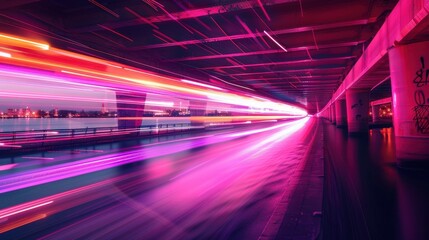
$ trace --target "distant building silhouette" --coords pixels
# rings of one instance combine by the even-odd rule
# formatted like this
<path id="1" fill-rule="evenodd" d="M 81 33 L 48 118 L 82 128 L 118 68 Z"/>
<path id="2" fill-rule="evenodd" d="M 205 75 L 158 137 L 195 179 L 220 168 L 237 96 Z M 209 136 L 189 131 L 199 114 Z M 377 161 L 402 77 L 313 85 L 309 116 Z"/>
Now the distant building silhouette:
<path id="1" fill-rule="evenodd" d="M 104 115 L 109 113 L 108 109 L 107 108 L 104 103 L 102 103 L 101 114 L 103 114 Z"/>

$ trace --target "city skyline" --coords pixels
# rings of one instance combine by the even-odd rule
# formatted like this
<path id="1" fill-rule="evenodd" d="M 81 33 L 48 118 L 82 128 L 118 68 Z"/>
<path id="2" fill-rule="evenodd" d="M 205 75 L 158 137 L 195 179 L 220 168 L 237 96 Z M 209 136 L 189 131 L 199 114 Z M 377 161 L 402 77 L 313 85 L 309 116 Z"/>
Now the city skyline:
<path id="1" fill-rule="evenodd" d="M 83 112 L 81 111 L 87 112 L 91 112 L 95 111 L 102 112 L 117 112 L 115 111 L 110 111 L 109 108 L 105 107 L 104 108 L 102 103 L 98 109 L 76 109 L 64 108 L 52 107 L 48 107 L 44 108 L 40 107 L 33 108 L 29 106 L 21 107 L 12 107 L 2 106 L 4 107 L 0 108 L 0 112 L 6 112 L 9 110 L 16 110 L 16 111 L 29 109 L 32 111 L 55 111 L 53 110 L 62 111 L 68 111 Z"/>
<path id="2" fill-rule="evenodd" d="M 35 79 L 30 79 L 22 77 L 6 76 L 1 76 L 0 83 L 0 110 L 4 110 L 8 108 L 24 108 L 26 107 L 42 109 L 54 108 L 58 108 L 74 110 L 90 110 L 99 109 L 102 103 L 106 104 L 107 108 L 112 109 L 116 109 L 116 97 L 114 91 L 90 86 L 74 86 L 68 82 L 50 82 L 45 80 Z"/>
<path id="3" fill-rule="evenodd" d="M 79 111 L 75 110 L 63 109 L 53 108 L 55 109 L 32 109 L 28 106 L 24 108 L 9 108 L 5 111 L 0 111 L 0 118 L 59 118 L 74 117 L 72 118 L 81 117 L 117 117 L 117 111 L 109 111 L 103 103 L 99 110 L 86 110 L 88 111 L 83 110 Z"/>

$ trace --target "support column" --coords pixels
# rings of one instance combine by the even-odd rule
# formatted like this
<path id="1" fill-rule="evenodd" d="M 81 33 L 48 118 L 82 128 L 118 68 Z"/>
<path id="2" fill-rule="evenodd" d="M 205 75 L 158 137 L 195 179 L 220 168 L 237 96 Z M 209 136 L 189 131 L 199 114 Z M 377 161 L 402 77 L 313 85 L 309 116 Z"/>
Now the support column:
<path id="1" fill-rule="evenodd" d="M 331 122 L 334 124 L 336 124 L 336 115 L 335 102 L 331 104 L 331 120 L 332 118 Z"/>
<path id="2" fill-rule="evenodd" d="M 146 95 L 146 93 L 128 92 L 121 92 L 117 91 L 116 94 L 117 107 L 118 117 L 118 129 L 128 129 L 139 128 L 141 127 L 144 110 Z"/>
<path id="3" fill-rule="evenodd" d="M 373 123 L 377 123 L 381 121 L 380 116 L 379 118 L 380 105 L 374 105 L 371 107 L 372 115 L 372 121 Z"/>
<path id="4" fill-rule="evenodd" d="M 330 105 L 326 111 L 326 115 L 328 120 L 331 121 L 332 114 L 331 111 L 331 107 Z"/>
<path id="5" fill-rule="evenodd" d="M 335 102 L 336 118 L 336 124 L 338 128 L 345 127 L 347 124 L 347 114 L 346 101 L 342 99 L 340 99 Z"/>
<path id="6" fill-rule="evenodd" d="M 347 120 L 348 130 L 349 134 L 367 134 L 369 129 L 368 127 L 369 115 L 369 89 L 350 89 L 346 91 L 346 102 Z"/>
<path id="7" fill-rule="evenodd" d="M 205 122 L 200 118 L 198 118 L 206 115 L 206 111 L 207 103 L 206 101 L 196 100 L 190 100 L 189 105 L 189 110 L 191 117 L 191 126 L 204 126 Z"/>
<path id="8" fill-rule="evenodd" d="M 429 162 L 429 42 L 418 43 L 395 47 L 389 51 L 389 57 L 392 88 L 393 118 L 395 134 L 396 154 L 399 164 L 415 162 Z"/>

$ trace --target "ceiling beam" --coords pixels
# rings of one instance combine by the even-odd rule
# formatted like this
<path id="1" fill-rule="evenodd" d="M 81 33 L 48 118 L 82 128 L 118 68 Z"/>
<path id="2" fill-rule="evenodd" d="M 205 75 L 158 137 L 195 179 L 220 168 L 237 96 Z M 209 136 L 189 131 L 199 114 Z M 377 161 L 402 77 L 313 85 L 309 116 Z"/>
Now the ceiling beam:
<path id="1" fill-rule="evenodd" d="M 294 82 L 291 83 L 299 85 L 302 87 L 307 87 L 324 86 L 322 87 L 338 85 L 338 81 L 334 81 L 330 80 L 332 81 L 323 82 L 319 84 L 313 83 L 308 83 Z M 292 82 L 287 81 L 289 82 L 277 83 L 267 83 L 271 86 L 278 87 L 286 85 L 288 85 Z M 263 86 L 268 84 L 266 83 L 264 84 L 260 83 L 258 84 L 250 84 L 253 86 Z"/>
<path id="2" fill-rule="evenodd" d="M 342 56 L 340 57 L 334 57 L 328 58 L 314 59 L 294 60 L 290 61 L 272 62 L 268 62 L 252 64 L 232 65 L 217 66 L 198 68 L 205 70 L 216 69 L 241 68 L 254 67 L 258 67 L 263 66 L 263 67 L 267 66 L 284 65 L 292 64 L 307 63 L 317 62 L 334 61 L 339 61 L 353 59 L 357 57 L 355 56 Z"/>
<path id="3" fill-rule="evenodd" d="M 302 84 L 298 82 L 291 82 L 295 85 L 297 85 L 301 88 L 316 87 L 330 87 L 334 88 L 339 85 L 338 84 L 336 80 L 334 84 L 334 82 L 320 83 L 314 83 Z M 278 84 L 269 83 L 269 86 L 272 87 L 276 87 L 289 86 L 290 84 L 290 82 L 285 82 L 281 84 L 276 83 Z M 256 88 L 265 86 L 268 84 L 266 83 L 264 84 L 251 84 L 252 87 L 256 87 Z"/>
<path id="4" fill-rule="evenodd" d="M 333 71 L 344 71 L 345 67 L 333 67 L 331 68 L 316 68 L 296 69 L 281 70 L 275 71 L 264 71 L 266 72 L 261 71 L 255 72 L 235 73 L 227 74 L 230 76 L 235 76 L 233 77 L 242 76 L 251 76 L 263 74 L 263 75 L 274 74 L 297 73 L 302 73 L 311 72 L 318 71 L 316 72 Z"/>
<path id="5" fill-rule="evenodd" d="M 238 80 L 245 81 L 266 81 L 281 80 L 296 79 L 294 80 L 301 79 L 315 79 L 334 78 L 338 78 L 342 76 L 342 74 L 330 74 L 328 75 L 304 75 L 306 76 L 291 75 L 282 77 L 268 78 L 262 78 L 254 79 L 256 78 L 248 79 L 244 79 L 242 78 Z M 307 80 L 302 80 L 305 81 L 309 81 Z"/>
<path id="6" fill-rule="evenodd" d="M 273 54 L 280 53 L 284 53 L 284 50 L 271 49 L 273 50 L 268 50 L 248 52 L 240 52 L 227 54 L 215 55 L 210 55 L 191 57 L 179 58 L 167 60 L 164 62 L 192 61 L 208 60 L 212 59 L 227 58 L 241 57 L 257 55 Z M 349 47 L 356 46 L 366 41 L 362 40 L 359 41 L 355 41 L 339 43 L 330 44 L 326 44 L 315 46 L 314 45 L 298 47 L 288 48 L 288 52 L 304 51 L 311 50 L 315 50 L 331 48 Z"/>
<path id="7" fill-rule="evenodd" d="M 272 86 L 270 87 L 270 91 L 272 90 L 285 91 L 304 92 L 312 92 L 310 91 L 318 92 L 323 90 L 328 91 L 332 94 L 332 91 L 335 91 L 335 87 L 334 86 L 330 87 L 324 87 L 306 88 L 295 88 L 291 86 L 287 88 L 285 87 L 281 88 Z"/>
<path id="8" fill-rule="evenodd" d="M 149 17 L 145 17 L 144 20 L 141 18 L 137 18 L 125 21 L 115 22 L 104 24 L 112 29 L 119 28 L 139 25 L 144 24 L 152 24 L 165 22 L 172 21 L 178 21 L 180 20 L 197 18 L 207 16 L 211 16 L 225 13 L 238 11 L 250 9 L 255 8 L 261 8 L 257 1 L 243 1 L 234 3 L 226 4 L 203 8 L 193 9 L 177 12 L 173 12 L 171 13 Z M 264 6 L 272 6 L 276 5 L 297 2 L 300 0 L 264 0 Z M 87 32 L 101 30 L 96 24 L 91 26 L 82 27 L 71 29 L 69 30 L 74 33 L 81 32 Z"/>
<path id="9" fill-rule="evenodd" d="M 227 41 L 243 39 L 266 36 L 263 32 L 258 32 L 256 33 L 250 33 L 231 35 L 226 36 L 212 37 L 204 39 L 197 39 L 181 41 L 164 43 L 148 45 L 132 47 L 127 48 L 130 50 L 140 50 L 162 48 L 180 46 L 186 45 L 199 44 L 214 42 Z M 377 18 L 370 18 L 368 19 L 362 19 L 349 21 L 339 22 L 317 25 L 299 27 L 277 30 L 270 31 L 270 34 L 275 35 L 279 35 L 295 33 L 311 31 L 323 30 L 337 28 L 356 26 L 370 24 L 376 22 Z"/>

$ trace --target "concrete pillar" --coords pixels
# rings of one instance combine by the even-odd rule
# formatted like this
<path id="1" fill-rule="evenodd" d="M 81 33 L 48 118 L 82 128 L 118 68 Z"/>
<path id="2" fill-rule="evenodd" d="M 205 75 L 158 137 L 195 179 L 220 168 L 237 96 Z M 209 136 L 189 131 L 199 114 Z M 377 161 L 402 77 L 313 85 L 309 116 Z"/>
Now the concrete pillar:
<path id="1" fill-rule="evenodd" d="M 331 104 L 331 122 L 334 124 L 336 124 L 336 113 L 335 106 L 335 102 Z"/>
<path id="2" fill-rule="evenodd" d="M 336 123 L 337 127 L 345 127 L 347 124 L 347 116 L 346 101 L 342 99 L 340 99 L 335 102 L 336 118 Z"/>
<path id="3" fill-rule="evenodd" d="M 368 129 L 369 113 L 369 89 L 350 89 L 346 91 L 346 102 L 347 120 L 348 130 L 349 134 L 357 134 L 368 133 L 369 127 Z"/>
<path id="4" fill-rule="evenodd" d="M 190 121 L 191 119 L 191 126 L 195 127 L 199 127 L 204 126 L 205 122 L 200 118 L 198 118 L 206 115 L 206 111 L 207 103 L 206 101 L 196 100 L 190 100 L 189 105 L 189 111 L 191 116 Z"/>
<path id="5" fill-rule="evenodd" d="M 329 107 L 327 112 L 328 118 L 326 118 L 330 121 L 332 121 L 332 116 L 331 107 Z"/>
<path id="6" fill-rule="evenodd" d="M 392 88 L 393 120 L 395 133 L 396 153 L 397 158 L 400 164 L 405 163 L 420 162 L 424 161 L 429 163 L 429 42 L 418 43 L 395 47 L 389 50 L 389 58 Z"/>
<path id="7" fill-rule="evenodd" d="M 377 123 L 381 121 L 381 119 L 379 115 L 380 107 L 380 105 L 374 105 L 371 107 L 372 115 L 372 121 L 373 123 Z"/>
<path id="8" fill-rule="evenodd" d="M 117 107 L 118 117 L 118 129 L 128 129 L 137 128 L 141 127 L 146 97 L 146 93 L 122 92 L 117 91 L 116 94 Z"/>

